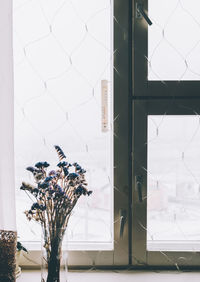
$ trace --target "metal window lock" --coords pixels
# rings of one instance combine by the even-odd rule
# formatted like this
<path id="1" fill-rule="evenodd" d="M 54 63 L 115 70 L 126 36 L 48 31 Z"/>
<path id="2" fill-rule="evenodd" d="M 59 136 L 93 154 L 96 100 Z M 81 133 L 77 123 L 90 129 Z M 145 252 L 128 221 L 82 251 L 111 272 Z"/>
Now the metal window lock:
<path id="1" fill-rule="evenodd" d="M 123 237 L 124 229 L 127 219 L 127 211 L 124 209 L 120 209 L 120 238 L 121 238 Z"/>
<path id="2" fill-rule="evenodd" d="M 136 18 L 139 19 L 143 17 L 144 17 L 145 21 L 149 24 L 147 25 L 152 25 L 152 22 L 146 13 L 143 8 L 143 5 L 140 3 L 136 3 Z"/>

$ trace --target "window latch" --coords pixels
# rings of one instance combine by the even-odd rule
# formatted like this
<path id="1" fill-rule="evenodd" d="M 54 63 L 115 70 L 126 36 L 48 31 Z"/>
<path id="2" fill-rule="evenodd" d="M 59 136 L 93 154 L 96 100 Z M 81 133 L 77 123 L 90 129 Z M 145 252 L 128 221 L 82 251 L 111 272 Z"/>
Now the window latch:
<path id="1" fill-rule="evenodd" d="M 120 238 L 122 238 L 123 237 L 124 229 L 127 218 L 127 213 L 125 209 L 120 209 Z"/>
<path id="2" fill-rule="evenodd" d="M 144 17 L 145 21 L 149 24 L 147 25 L 152 25 L 152 22 L 146 13 L 143 8 L 143 5 L 140 3 L 136 3 L 136 18 L 139 18 L 137 19 Z"/>
<path id="3" fill-rule="evenodd" d="M 142 196 L 142 183 L 143 177 L 140 175 L 136 176 L 135 177 L 135 186 L 138 193 L 138 197 L 140 203 L 141 202 L 143 201 Z"/>

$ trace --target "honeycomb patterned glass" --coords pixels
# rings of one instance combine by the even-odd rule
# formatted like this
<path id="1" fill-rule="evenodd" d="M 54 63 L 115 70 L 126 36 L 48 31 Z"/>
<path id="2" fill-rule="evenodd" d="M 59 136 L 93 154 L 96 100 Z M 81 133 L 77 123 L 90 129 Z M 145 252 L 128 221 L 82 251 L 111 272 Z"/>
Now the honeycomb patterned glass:
<path id="1" fill-rule="evenodd" d="M 70 220 L 68 234 L 70 240 L 79 244 L 81 248 L 112 248 L 113 240 L 113 215 L 112 211 L 113 201 L 113 174 L 112 169 L 113 165 L 112 126 L 112 90 L 113 86 L 112 71 L 113 62 L 112 57 L 112 23 L 113 3 L 109 0 L 13 0 L 14 56 L 15 98 L 15 158 L 17 209 L 17 219 L 18 231 L 21 241 L 40 241 L 40 226 L 27 221 L 23 212 L 30 207 L 31 201 L 24 192 L 19 189 L 22 181 L 33 182 L 31 175 L 24 169 L 28 166 L 32 166 L 39 161 L 48 161 L 54 168 L 57 163 L 57 156 L 53 146 L 58 145 L 62 148 L 71 163 L 77 162 L 87 170 L 86 174 L 89 188 L 93 193 L 91 197 L 80 199 Z"/>
<path id="2" fill-rule="evenodd" d="M 148 118 L 148 163 L 147 220 L 147 250 L 179 250 L 194 251 L 199 250 L 200 246 L 200 170 L 200 118 L 198 115 L 180 116 L 166 115 L 162 116 L 156 115 L 150 115 Z"/>
<path id="3" fill-rule="evenodd" d="M 197 0 L 150 0 L 148 2 L 148 14 L 153 23 L 148 29 L 148 80 L 194 80 L 200 80 L 200 12 L 199 14 L 200 6 L 200 2 Z"/>

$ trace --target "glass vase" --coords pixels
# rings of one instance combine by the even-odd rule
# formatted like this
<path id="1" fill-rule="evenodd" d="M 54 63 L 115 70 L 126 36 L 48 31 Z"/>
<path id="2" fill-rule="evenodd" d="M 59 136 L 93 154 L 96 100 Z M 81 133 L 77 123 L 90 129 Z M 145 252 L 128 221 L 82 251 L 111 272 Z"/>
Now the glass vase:
<path id="1" fill-rule="evenodd" d="M 56 229 L 58 230 L 53 230 L 47 234 L 43 233 L 42 234 L 42 241 L 41 239 L 42 245 L 41 243 L 42 250 L 41 255 L 42 253 L 41 272 L 41 282 L 66 282 L 67 280 L 67 275 L 68 271 L 67 264 L 67 260 L 68 256 L 67 251 L 67 241 L 66 230 L 62 229 Z"/>

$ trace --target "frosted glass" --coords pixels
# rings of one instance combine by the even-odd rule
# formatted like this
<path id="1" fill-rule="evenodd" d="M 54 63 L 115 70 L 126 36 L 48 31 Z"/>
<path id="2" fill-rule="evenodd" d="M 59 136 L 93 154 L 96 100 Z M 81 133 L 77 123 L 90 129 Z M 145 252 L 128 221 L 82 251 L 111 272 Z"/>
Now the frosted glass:
<path id="1" fill-rule="evenodd" d="M 182 250 L 188 249 L 188 244 L 193 245 L 189 250 L 194 250 L 195 246 L 199 248 L 200 234 L 200 169 L 200 119 L 198 115 L 186 116 L 175 116 L 171 115 L 159 116 L 148 116 L 148 169 L 147 202 L 147 249 L 155 249 L 152 247 L 165 242 L 172 243 L 174 242 L 182 244 Z M 170 243 L 168 250 L 171 250 Z"/>
<path id="2" fill-rule="evenodd" d="M 167 0 L 163 1 L 157 0 L 148 0 L 148 14 L 154 25 L 148 27 L 148 59 L 149 63 L 148 70 L 148 80 L 200 80 L 200 15 L 198 11 L 200 10 L 200 2 L 197 0 L 186 1 L 188 0 Z"/>

